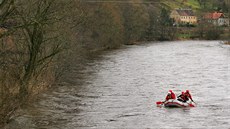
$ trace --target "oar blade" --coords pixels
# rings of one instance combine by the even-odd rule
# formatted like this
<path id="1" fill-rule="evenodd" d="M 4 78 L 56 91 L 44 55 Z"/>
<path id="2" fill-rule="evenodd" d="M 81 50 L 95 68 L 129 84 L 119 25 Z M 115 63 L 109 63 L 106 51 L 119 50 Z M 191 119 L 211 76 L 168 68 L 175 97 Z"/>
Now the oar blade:
<path id="1" fill-rule="evenodd" d="M 155 103 L 158 105 L 163 104 L 163 102 L 159 101 Z"/>
<path id="2" fill-rule="evenodd" d="M 189 104 L 189 107 L 195 107 L 195 105 L 191 104 Z"/>

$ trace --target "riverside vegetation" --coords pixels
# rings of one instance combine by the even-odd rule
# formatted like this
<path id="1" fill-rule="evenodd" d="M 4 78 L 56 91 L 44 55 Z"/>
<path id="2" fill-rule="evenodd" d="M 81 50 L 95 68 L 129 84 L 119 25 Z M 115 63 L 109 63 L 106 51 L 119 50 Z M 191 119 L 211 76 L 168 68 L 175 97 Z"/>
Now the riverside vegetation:
<path id="1" fill-rule="evenodd" d="M 68 60 L 72 55 L 81 57 L 87 53 L 101 50 L 117 48 L 122 45 L 135 44 L 144 41 L 169 40 L 176 40 L 180 34 L 178 29 L 172 26 L 172 21 L 169 17 L 171 7 L 165 4 L 172 0 L 166 1 L 154 0 L 154 2 L 150 0 L 136 0 L 124 2 L 111 2 L 106 0 L 102 2 L 79 0 L 2 0 L 0 3 L 0 28 L 0 89 L 0 127 L 8 123 L 13 116 L 16 110 L 27 103 L 31 97 L 46 89 L 56 82 L 57 82 L 63 70 L 66 70 L 68 66 Z M 188 33 L 201 34 L 197 38 L 204 38 L 213 37 L 212 32 L 219 34 L 223 32 L 228 32 L 230 29 L 221 30 L 214 28 L 205 28 L 202 24 L 193 31 L 195 32 L 184 29 L 184 33 Z M 191 0 L 199 5 L 198 11 L 202 11 L 202 9 L 207 9 L 208 6 L 204 0 Z M 194 7 L 190 4 L 186 4 L 187 1 L 175 0 L 171 3 L 178 2 L 183 6 L 189 6 Z M 229 6 L 229 1 L 223 1 L 225 5 L 220 4 L 219 7 Z M 219 35 L 215 39 L 222 37 Z M 228 35 L 224 37 L 230 37 Z"/>

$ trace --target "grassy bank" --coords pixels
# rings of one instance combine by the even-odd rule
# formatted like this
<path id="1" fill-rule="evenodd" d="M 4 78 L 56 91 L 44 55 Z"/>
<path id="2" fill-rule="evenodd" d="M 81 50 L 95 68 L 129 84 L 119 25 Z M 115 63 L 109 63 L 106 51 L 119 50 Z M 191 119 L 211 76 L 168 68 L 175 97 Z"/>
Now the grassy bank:
<path id="1" fill-rule="evenodd" d="M 161 1 L 163 5 L 171 9 L 180 8 L 190 8 L 196 10 L 202 9 L 201 8 L 201 7 L 198 1 L 196 0 L 163 0 Z"/>
<path id="2" fill-rule="evenodd" d="M 178 27 L 177 36 L 176 36 L 178 40 L 191 40 L 195 39 L 204 40 L 228 40 L 229 38 L 229 32 L 227 28 L 225 27 L 209 26 L 204 27 L 206 28 L 202 28 L 198 26 L 196 27 Z"/>

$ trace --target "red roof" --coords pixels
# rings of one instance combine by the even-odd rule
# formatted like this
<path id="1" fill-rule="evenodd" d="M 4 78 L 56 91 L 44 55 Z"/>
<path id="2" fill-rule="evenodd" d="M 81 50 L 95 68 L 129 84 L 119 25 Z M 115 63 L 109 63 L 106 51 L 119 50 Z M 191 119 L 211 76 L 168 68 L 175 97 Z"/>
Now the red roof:
<path id="1" fill-rule="evenodd" d="M 222 15 L 223 17 L 223 13 L 215 12 L 213 13 L 207 13 L 205 16 L 205 18 L 210 19 L 219 19 Z"/>

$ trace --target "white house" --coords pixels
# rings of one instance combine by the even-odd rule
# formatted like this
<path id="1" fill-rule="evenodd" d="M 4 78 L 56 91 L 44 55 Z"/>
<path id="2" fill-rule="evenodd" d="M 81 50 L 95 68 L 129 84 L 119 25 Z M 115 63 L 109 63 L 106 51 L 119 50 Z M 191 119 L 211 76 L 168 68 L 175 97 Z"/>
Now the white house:
<path id="1" fill-rule="evenodd" d="M 217 26 L 229 26 L 230 22 L 229 24 L 229 18 L 224 15 L 224 13 L 216 12 L 212 13 L 207 13 L 204 18 L 210 23 L 212 23 Z"/>

